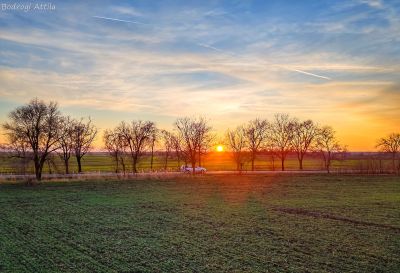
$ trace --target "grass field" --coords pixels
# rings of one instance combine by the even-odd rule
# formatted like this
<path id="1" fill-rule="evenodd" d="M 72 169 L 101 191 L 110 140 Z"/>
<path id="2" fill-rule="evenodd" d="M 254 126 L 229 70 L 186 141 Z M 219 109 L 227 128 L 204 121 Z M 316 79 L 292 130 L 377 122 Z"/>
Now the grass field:
<path id="1" fill-rule="evenodd" d="M 158 180 L 59 182 L 46 182 L 34 187 L 17 184 L 0 184 L 0 272 L 400 272 L 400 177 L 388 176 L 325 176 L 321 175 L 233 176 L 220 176 L 183 177 Z"/>
<path id="2" fill-rule="evenodd" d="M 383 171 L 392 171 L 392 164 L 390 158 L 384 157 L 379 163 L 379 160 L 364 159 L 356 158 L 350 156 L 344 160 L 332 160 L 332 170 L 362 170 L 373 169 L 378 170 L 380 162 Z M 82 164 L 84 172 L 115 172 L 115 165 L 112 158 L 107 153 L 89 153 L 83 157 Z M 236 170 L 236 165 L 229 153 L 221 153 L 211 152 L 203 157 L 201 165 L 211 171 L 219 171 Z M 0 174 L 19 173 L 25 173 L 21 169 L 20 159 L 10 159 L 8 155 L 0 152 Z M 255 170 L 280 170 L 280 163 L 279 158 L 275 157 L 273 163 L 270 155 L 259 154 L 255 162 Z M 305 170 L 321 170 L 325 168 L 322 159 L 319 155 L 307 155 L 303 162 Z M 299 170 L 299 164 L 295 154 L 290 154 L 285 162 L 285 170 Z M 53 159 L 55 164 L 51 166 L 52 173 L 64 173 L 64 167 L 62 162 L 58 156 L 54 154 Z M 150 171 L 150 156 L 146 155 L 140 159 L 138 166 L 138 171 Z M 164 170 L 165 164 L 165 158 L 161 155 L 155 155 L 153 165 L 153 170 Z M 183 162 L 179 162 L 174 158 L 168 158 L 167 170 L 172 171 L 176 171 Z M 75 157 L 71 157 L 70 162 L 70 172 L 77 172 L 77 166 Z M 34 173 L 33 163 L 31 160 L 24 171 L 27 173 Z M 249 160 L 244 165 L 244 170 L 251 170 L 251 164 Z M 44 169 L 44 173 L 49 173 L 49 166 L 45 164 Z M 131 169 L 131 162 L 128 158 L 127 167 L 129 172 Z"/>

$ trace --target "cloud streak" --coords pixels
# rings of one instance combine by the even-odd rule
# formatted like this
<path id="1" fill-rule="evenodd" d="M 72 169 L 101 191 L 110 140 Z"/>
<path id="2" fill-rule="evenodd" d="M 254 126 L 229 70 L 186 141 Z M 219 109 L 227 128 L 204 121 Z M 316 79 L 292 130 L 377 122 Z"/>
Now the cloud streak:
<path id="1" fill-rule="evenodd" d="M 300 118 L 311 118 L 320 123 L 334 126 L 345 143 L 353 149 L 366 149 L 372 146 L 377 134 L 398 128 L 397 105 L 400 64 L 398 9 L 387 2 L 379 10 L 358 2 L 338 10 L 322 3 L 322 10 L 314 11 L 305 3 L 287 6 L 283 1 L 271 7 L 266 0 L 262 6 L 255 8 L 245 4 L 224 5 L 219 3 L 207 3 L 199 5 L 193 2 L 183 5 L 172 1 L 166 5 L 159 2 L 145 2 L 133 6 L 126 4 L 120 7 L 108 3 L 91 8 L 85 8 L 87 4 L 66 2 L 53 14 L 21 14 L 5 13 L 1 15 L 7 18 L 1 27 L 0 48 L 0 101 L 2 105 L 0 123 L 7 117 L 3 105 L 18 105 L 33 97 L 59 101 L 62 108 L 72 115 L 91 115 L 99 127 L 106 128 L 124 119 L 149 119 L 157 121 L 160 127 L 169 127 L 176 117 L 195 114 L 208 115 L 217 129 L 224 131 L 227 125 L 234 125 L 256 117 L 270 117 L 276 112 L 288 112 Z M 283 4 L 284 14 L 274 9 Z"/>

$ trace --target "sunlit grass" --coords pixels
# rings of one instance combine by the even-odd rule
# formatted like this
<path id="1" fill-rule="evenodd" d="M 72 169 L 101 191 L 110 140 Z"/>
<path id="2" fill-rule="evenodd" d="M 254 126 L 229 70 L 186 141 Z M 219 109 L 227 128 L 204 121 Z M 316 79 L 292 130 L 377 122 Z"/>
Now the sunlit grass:
<path id="1" fill-rule="evenodd" d="M 400 186 L 398 177 L 328 176 L 228 176 L 224 175 L 152 180 L 73 182 L 45 182 L 35 188 L 21 185 L 0 185 L 0 269 L 5 272 L 347 272 L 399 272 L 400 236 Z"/>
<path id="2" fill-rule="evenodd" d="M 111 157 L 104 153 L 90 153 L 83 158 L 83 172 L 115 172 L 115 165 Z M 206 155 L 202 158 L 202 166 L 211 171 L 217 171 L 236 170 L 236 165 L 229 153 L 223 152 L 214 152 Z M 349 170 L 367 168 L 369 162 L 365 159 L 357 160 L 351 159 L 341 161 L 337 160 L 332 160 L 332 169 L 345 169 Z M 278 158 L 274 158 L 274 162 L 269 155 L 259 155 L 255 162 L 255 170 L 280 170 L 280 162 Z M 0 154 L 0 173 L 16 173 L 21 172 L 18 168 L 17 159 L 13 159 L 7 158 L 4 154 Z M 303 165 L 305 170 L 320 170 L 325 169 L 321 158 L 313 156 L 307 156 L 304 160 Z M 165 170 L 165 157 L 156 154 L 153 161 L 153 171 L 161 171 Z M 151 171 L 150 156 L 146 155 L 140 159 L 137 170 L 146 172 Z M 285 170 L 298 170 L 299 166 L 297 159 L 294 155 L 290 155 L 285 162 Z M 175 171 L 179 170 L 180 165 L 184 164 L 183 160 L 179 162 L 173 157 L 168 158 L 167 171 Z M 55 165 L 50 166 L 53 173 L 64 173 L 64 167 L 62 161 L 56 156 L 54 158 Z M 77 164 L 75 158 L 70 158 L 70 173 L 77 172 Z M 391 170 L 391 159 L 383 159 L 382 164 L 383 170 Z M 26 170 L 27 173 L 34 173 L 32 161 Z M 244 170 L 251 170 L 251 164 L 249 161 L 244 164 Z M 131 163 L 128 158 L 127 163 L 127 171 L 131 171 Z M 49 166 L 45 163 L 44 170 L 45 174 L 49 172 Z"/>

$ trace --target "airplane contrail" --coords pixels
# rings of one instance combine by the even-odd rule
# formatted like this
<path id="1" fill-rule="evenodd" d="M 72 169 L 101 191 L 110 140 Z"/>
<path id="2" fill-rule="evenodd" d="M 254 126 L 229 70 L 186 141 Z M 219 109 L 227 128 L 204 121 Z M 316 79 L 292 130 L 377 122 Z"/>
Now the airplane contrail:
<path id="1" fill-rule="evenodd" d="M 321 78 L 327 80 L 331 80 L 331 78 L 324 76 L 312 73 L 298 69 L 295 69 L 289 68 L 283 65 L 275 64 L 267 62 L 261 62 L 257 60 L 250 60 L 257 63 L 265 65 L 265 64 L 269 64 L 286 70 L 303 74 L 308 75 L 314 77 Z M 197 45 L 202 46 L 200 47 L 208 48 L 221 53 L 236 57 L 244 58 L 248 58 L 245 56 L 244 56 L 230 52 L 217 48 L 216 47 L 201 43 L 197 43 Z"/>
<path id="2" fill-rule="evenodd" d="M 316 74 L 301 70 L 297 69 L 292 69 L 285 67 L 284 67 L 285 69 L 296 72 L 301 73 L 303 74 L 312 76 L 328 80 L 331 80 L 331 78 L 324 76 Z"/>
<path id="3" fill-rule="evenodd" d="M 113 18 L 107 17 L 97 16 L 93 16 L 91 17 L 101 19 L 108 20 L 121 22 L 130 23 L 137 24 L 148 25 L 148 24 L 140 22 L 127 20 Z"/>
<path id="4" fill-rule="evenodd" d="M 321 78 L 327 80 L 331 80 L 331 78 L 324 76 L 297 69 L 288 68 L 288 67 L 282 65 L 270 63 L 269 64 L 286 70 L 303 74 L 314 77 Z M 211 49 L 215 51 L 230 55 L 235 57 L 246 58 L 248 57 L 243 56 L 223 50 L 206 44 L 201 43 L 197 43 L 199 46 Z M 115 21 L 129 23 L 146 25 L 150 25 L 145 23 L 134 21 L 120 19 L 107 17 L 97 16 L 92 16 L 93 18 L 97 18 L 99 19 Z M 262 62 L 263 65 L 269 62 Z M 254 60 L 255 62 L 260 63 L 262 63 L 261 62 Z"/>

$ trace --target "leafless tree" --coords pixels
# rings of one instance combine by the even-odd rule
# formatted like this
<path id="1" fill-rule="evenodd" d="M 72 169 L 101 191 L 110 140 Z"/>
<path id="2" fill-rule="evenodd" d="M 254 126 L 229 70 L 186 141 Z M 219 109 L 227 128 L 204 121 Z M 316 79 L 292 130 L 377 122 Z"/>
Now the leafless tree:
<path id="1" fill-rule="evenodd" d="M 181 160 L 185 160 L 185 164 L 186 164 L 187 158 L 184 153 L 183 146 L 182 138 L 179 136 L 181 135 L 173 134 L 171 136 L 171 141 L 172 147 L 175 153 L 175 155 L 177 159 L 178 168 L 180 167 L 181 161 Z"/>
<path id="2" fill-rule="evenodd" d="M 126 172 L 126 164 L 125 162 L 126 148 L 122 137 L 117 130 L 106 130 L 104 133 L 103 139 L 105 144 L 105 147 L 109 153 L 113 158 L 115 162 L 116 166 L 115 172 L 118 173 L 119 171 L 119 166 L 121 163 L 122 170 L 124 175 Z"/>
<path id="3" fill-rule="evenodd" d="M 192 166 L 193 170 L 193 174 L 195 174 L 195 169 L 197 160 L 198 152 L 202 150 L 206 142 L 210 137 L 211 127 L 207 125 L 207 121 L 203 118 L 190 118 L 186 117 L 184 118 L 179 118 L 175 123 L 175 128 L 177 129 L 178 137 L 182 139 L 183 144 L 182 149 L 187 156 Z"/>
<path id="4" fill-rule="evenodd" d="M 312 146 L 313 142 L 315 139 L 319 131 L 318 127 L 312 120 L 308 120 L 301 122 L 296 120 L 293 124 L 293 135 L 291 143 L 294 151 L 296 152 L 299 163 L 299 169 L 303 171 L 303 160 L 305 155 L 309 150 Z"/>
<path id="5" fill-rule="evenodd" d="M 122 137 L 126 146 L 129 150 L 132 162 L 132 169 L 135 174 L 137 171 L 137 164 L 146 148 L 148 148 L 151 144 L 152 137 L 155 133 L 157 129 L 154 123 L 150 121 L 133 121 L 129 124 L 122 122 L 117 129 L 119 133 Z"/>
<path id="6" fill-rule="evenodd" d="M 157 141 L 158 135 L 158 130 L 155 130 L 155 131 L 151 137 L 150 142 L 151 152 L 150 167 L 151 171 L 153 170 L 154 156 L 154 148 Z"/>
<path id="7" fill-rule="evenodd" d="M 161 133 L 164 150 L 165 154 L 164 169 L 167 170 L 168 163 L 168 159 L 170 155 L 172 148 L 173 150 L 174 145 L 173 141 L 174 135 L 170 132 L 166 130 L 162 130 Z"/>
<path id="8" fill-rule="evenodd" d="M 10 121 L 2 125 L 10 142 L 17 140 L 22 144 L 18 147 L 29 147 L 29 152 L 34 163 L 35 175 L 37 180 L 41 180 L 42 176 L 43 167 L 49 155 L 59 147 L 57 146 L 60 136 L 60 122 L 61 116 L 56 103 L 52 102 L 48 104 L 37 99 L 33 99 L 27 104 L 19 107 L 10 113 L 9 116 Z"/>
<path id="9" fill-rule="evenodd" d="M 242 172 L 243 165 L 245 161 L 246 149 L 248 148 L 247 131 L 243 126 L 239 126 L 234 130 L 228 130 L 226 134 L 226 142 L 228 146 L 232 153 L 233 158 L 236 164 L 236 170 L 240 172 L 241 170 Z"/>
<path id="10" fill-rule="evenodd" d="M 335 135 L 335 131 L 331 128 L 333 127 L 325 126 L 320 129 L 318 134 L 316 138 L 316 146 L 317 150 L 321 153 L 324 161 L 324 166 L 328 173 L 330 173 L 331 162 L 334 156 L 334 154 L 340 152 L 342 149 Z"/>
<path id="11" fill-rule="evenodd" d="M 293 137 L 294 121 L 288 114 L 283 114 L 275 114 L 274 119 L 271 125 L 269 140 L 273 146 L 276 151 L 276 155 L 281 159 L 281 169 L 283 172 L 285 168 L 284 163 L 286 158 L 288 154 L 291 150 L 291 145 Z"/>
<path id="12" fill-rule="evenodd" d="M 92 147 L 92 144 L 97 134 L 97 128 L 92 123 L 90 116 L 86 124 L 83 119 L 73 122 L 72 130 L 72 134 L 74 154 L 76 158 L 78 166 L 78 172 L 81 173 L 82 171 L 82 165 L 81 161 L 84 155 L 88 153 Z"/>
<path id="13" fill-rule="evenodd" d="M 65 117 L 62 117 L 60 121 L 60 127 L 61 133 L 58 144 L 59 148 L 57 152 L 62 161 L 63 161 L 65 169 L 65 173 L 68 174 L 69 172 L 69 160 L 74 149 L 74 144 L 73 133 L 75 121 L 71 118 L 69 116 Z"/>
<path id="14" fill-rule="evenodd" d="M 265 144 L 268 134 L 268 130 L 270 126 L 267 120 L 256 119 L 251 121 L 250 121 L 245 128 L 245 136 L 248 144 L 248 148 L 250 152 L 251 166 L 251 170 L 254 171 L 254 164 L 257 154 L 259 151 Z"/>
<path id="15" fill-rule="evenodd" d="M 200 117 L 196 123 L 195 124 L 195 125 L 199 140 L 198 141 L 199 144 L 198 149 L 198 163 L 200 167 L 202 163 L 202 155 L 205 154 L 210 147 L 212 142 L 215 136 L 211 134 L 212 127 L 208 125 L 207 119 Z"/>
<path id="16" fill-rule="evenodd" d="M 6 158 L 10 159 L 14 167 L 16 172 L 19 173 L 26 174 L 29 164 L 33 159 L 33 154 L 30 150 L 30 146 L 29 143 L 17 136 L 8 136 L 9 142 L 8 144 L 2 144 L 0 147 L 1 151 L 5 156 Z"/>
<path id="17" fill-rule="evenodd" d="M 378 148 L 382 151 L 388 153 L 392 154 L 392 167 L 394 173 L 396 169 L 396 161 L 397 155 L 400 151 L 400 134 L 398 133 L 391 133 L 385 138 L 381 138 L 378 142 L 376 146 Z M 400 171 L 400 163 L 399 161 L 398 171 Z"/>

